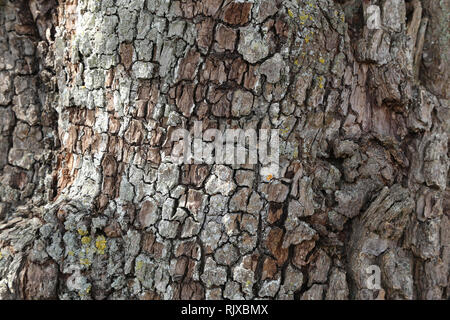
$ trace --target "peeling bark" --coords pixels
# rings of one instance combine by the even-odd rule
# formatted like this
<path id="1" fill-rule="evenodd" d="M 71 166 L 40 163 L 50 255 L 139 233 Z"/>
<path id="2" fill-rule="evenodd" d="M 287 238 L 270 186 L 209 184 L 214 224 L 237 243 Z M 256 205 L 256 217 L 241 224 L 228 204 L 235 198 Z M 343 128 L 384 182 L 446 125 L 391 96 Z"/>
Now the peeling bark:
<path id="1" fill-rule="evenodd" d="M 0 10 L 0 299 L 438 299 L 450 298 L 450 192 L 448 188 L 450 111 L 448 100 L 448 1 L 414 0 L 281 1 L 187 0 L 106 0 L 2 0 Z M 194 121 L 202 121 L 202 129 L 279 129 L 281 176 L 263 175 L 263 163 L 236 165 L 195 163 L 173 164 L 169 155 L 180 145 L 170 139 L 177 128 L 195 132 Z M 369 5 L 379 6 L 381 29 L 368 29 Z M 374 287 L 367 284 L 373 267 L 380 272 L 380 283 Z"/>

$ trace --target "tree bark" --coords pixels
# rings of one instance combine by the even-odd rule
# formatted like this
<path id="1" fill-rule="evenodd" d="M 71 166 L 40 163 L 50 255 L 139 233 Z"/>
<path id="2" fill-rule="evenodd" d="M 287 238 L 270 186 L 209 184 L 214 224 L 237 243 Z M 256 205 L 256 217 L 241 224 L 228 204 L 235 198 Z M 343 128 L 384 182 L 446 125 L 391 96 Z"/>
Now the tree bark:
<path id="1" fill-rule="evenodd" d="M 322 0 L 302 1 L 260 0 L 248 1 L 226 0 L 0 0 L 0 299 L 448 299 L 450 295 L 450 192 L 448 188 L 449 81 L 448 30 L 449 1 L 415 0 Z M 177 146 L 171 139 L 176 128 L 194 132 L 196 120 L 206 129 L 277 129 L 280 135 L 280 175 L 267 173 L 262 163 L 237 165 L 200 163 L 176 164 L 169 157 Z M 379 8 L 381 27 L 373 29 L 368 26 L 374 9 Z"/>

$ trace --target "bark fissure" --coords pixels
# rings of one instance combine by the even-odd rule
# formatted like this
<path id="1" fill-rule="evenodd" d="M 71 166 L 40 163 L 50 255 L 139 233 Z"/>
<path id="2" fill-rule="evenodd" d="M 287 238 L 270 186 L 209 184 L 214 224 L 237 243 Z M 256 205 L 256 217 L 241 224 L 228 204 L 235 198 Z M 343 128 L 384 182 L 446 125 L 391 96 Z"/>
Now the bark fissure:
<path id="1" fill-rule="evenodd" d="M 287 1 L 271 0 L 238 1 L 230 0 L 105 0 L 3 0 L 0 9 L 0 299 L 449 299 L 450 238 L 448 172 L 448 140 L 450 113 L 448 102 L 448 1 L 406 0 Z M 182 144 L 172 139 L 176 128 L 195 133 L 195 121 L 202 121 L 202 134 L 208 129 L 256 129 L 258 142 L 261 129 L 279 129 L 281 176 L 274 175 L 264 164 L 173 163 L 170 155 Z M 379 11 L 380 28 L 370 29 L 371 6 Z M 374 266 L 380 273 L 380 283 L 374 287 L 367 283 Z"/>

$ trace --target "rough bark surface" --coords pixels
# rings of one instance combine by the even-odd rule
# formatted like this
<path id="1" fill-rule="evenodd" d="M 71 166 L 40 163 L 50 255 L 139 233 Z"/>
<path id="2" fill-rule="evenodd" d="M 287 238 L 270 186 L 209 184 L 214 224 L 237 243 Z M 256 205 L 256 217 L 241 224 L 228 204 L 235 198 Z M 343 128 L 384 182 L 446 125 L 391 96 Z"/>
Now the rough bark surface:
<path id="1" fill-rule="evenodd" d="M 450 128 L 448 24 L 449 0 L 340 0 L 265 0 L 243 1 L 221 0 L 0 0 L 0 299 L 448 299 L 450 295 L 450 191 L 448 187 L 448 136 Z M 196 119 L 206 128 L 280 129 L 282 175 L 278 178 L 261 175 L 262 165 L 172 164 L 171 134 L 175 128 L 193 129 Z M 370 30 L 367 26 L 369 4 L 380 7 L 382 29 Z M 368 267 L 375 265 L 381 269 L 381 288 L 367 288 Z"/>

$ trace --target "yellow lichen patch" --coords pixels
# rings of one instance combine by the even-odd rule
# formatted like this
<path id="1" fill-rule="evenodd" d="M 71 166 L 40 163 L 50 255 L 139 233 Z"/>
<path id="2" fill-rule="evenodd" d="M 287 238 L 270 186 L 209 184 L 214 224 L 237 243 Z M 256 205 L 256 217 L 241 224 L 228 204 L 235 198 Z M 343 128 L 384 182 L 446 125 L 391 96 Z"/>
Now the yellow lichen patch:
<path id="1" fill-rule="evenodd" d="M 3 257 L 3 255 L 0 251 L 0 259 L 4 258 Z"/>
<path id="2" fill-rule="evenodd" d="M 288 8 L 288 13 L 291 18 L 295 17 L 294 16 L 293 12 L 289 9 Z"/>
<path id="3" fill-rule="evenodd" d="M 297 58 L 294 62 L 294 64 L 298 66 L 299 64 L 299 62 Z"/>
<path id="4" fill-rule="evenodd" d="M 96 247 L 99 254 L 103 254 L 105 253 L 104 251 L 106 248 L 106 242 L 107 242 L 104 236 L 98 236 L 96 240 Z"/>
<path id="5" fill-rule="evenodd" d="M 318 79 L 319 82 L 318 83 L 319 88 L 323 89 L 324 87 L 324 80 L 323 76 L 320 76 Z"/>
<path id="6" fill-rule="evenodd" d="M 309 19 L 312 21 L 312 19 L 310 15 L 308 14 L 304 14 L 302 11 L 302 13 L 298 18 L 300 19 L 300 23 L 303 24 L 305 24 L 305 21 Z"/>
<path id="7" fill-rule="evenodd" d="M 141 260 L 137 262 L 136 265 L 136 269 L 138 272 L 141 268 L 142 269 L 144 262 L 143 264 L 143 260 L 142 262 Z"/>
<path id="8" fill-rule="evenodd" d="M 79 235 L 82 236 L 86 236 L 88 234 L 87 230 L 81 229 L 81 228 L 77 230 Z"/>
<path id="9" fill-rule="evenodd" d="M 309 43 L 310 39 L 309 35 L 305 37 L 305 42 L 308 43 Z"/>
<path id="10" fill-rule="evenodd" d="M 78 294 L 81 298 L 87 297 L 90 294 L 92 286 L 90 285 L 85 288 L 87 289 L 81 290 L 79 291 Z"/>
<path id="11" fill-rule="evenodd" d="M 325 59 L 322 57 L 320 57 L 319 60 L 320 63 L 324 64 L 325 63 Z"/>
<path id="12" fill-rule="evenodd" d="M 83 236 L 81 240 L 82 244 L 84 245 L 88 245 L 91 241 L 91 237 L 87 236 Z"/>
<path id="13" fill-rule="evenodd" d="M 81 264 L 86 266 L 90 266 L 91 264 L 90 260 L 86 258 L 81 258 L 80 261 Z"/>
<path id="14" fill-rule="evenodd" d="M 70 256 L 74 256 L 74 252 L 73 251 L 69 251 L 68 254 Z"/>
<path id="15" fill-rule="evenodd" d="M 290 127 L 287 127 L 283 129 L 280 129 L 280 131 L 282 134 L 286 134 L 289 133 L 290 129 Z"/>

